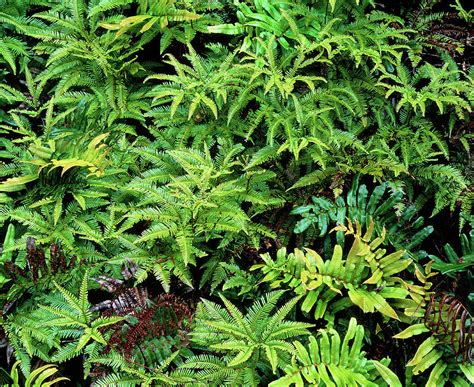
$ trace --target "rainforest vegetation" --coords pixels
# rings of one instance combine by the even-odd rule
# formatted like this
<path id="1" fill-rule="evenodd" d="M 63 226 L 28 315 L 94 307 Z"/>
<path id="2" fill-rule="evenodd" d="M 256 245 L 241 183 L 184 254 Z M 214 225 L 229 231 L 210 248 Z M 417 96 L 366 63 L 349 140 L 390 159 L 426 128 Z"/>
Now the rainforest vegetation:
<path id="1" fill-rule="evenodd" d="M 474 270 L 473 191 L 474 11 L 462 0 L 393 1 L 389 0 L 0 0 L 0 385 L 21 386 L 469 386 L 474 385 L 473 344 Z"/>

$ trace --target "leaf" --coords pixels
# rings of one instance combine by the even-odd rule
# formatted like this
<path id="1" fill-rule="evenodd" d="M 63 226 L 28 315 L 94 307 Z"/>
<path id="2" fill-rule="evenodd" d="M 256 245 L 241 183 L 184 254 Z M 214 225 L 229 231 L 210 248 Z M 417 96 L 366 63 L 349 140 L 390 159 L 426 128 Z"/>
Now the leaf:
<path id="1" fill-rule="evenodd" d="M 134 24 L 142 22 L 152 17 L 153 16 L 147 15 L 137 15 L 129 17 L 128 17 L 121 20 L 119 24 L 121 28 L 122 27 L 125 27 L 131 25 L 129 24 Z"/>
<path id="2" fill-rule="evenodd" d="M 393 336 L 393 338 L 400 339 L 405 339 L 423 333 L 429 332 L 429 330 L 424 323 L 420 323 L 412 325 L 401 332 Z"/>
<path id="3" fill-rule="evenodd" d="M 230 367 L 232 367 L 236 366 L 245 362 L 252 356 L 253 352 L 253 346 L 251 346 L 246 349 L 240 352 L 230 361 L 226 364 Z"/>
<path id="4" fill-rule="evenodd" d="M 318 298 L 318 293 L 313 291 L 309 291 L 308 294 L 305 299 L 301 306 L 301 310 L 304 312 L 308 313 L 313 307 L 316 302 L 317 302 Z"/>
<path id="5" fill-rule="evenodd" d="M 293 231 L 294 231 L 295 234 L 298 234 L 303 232 L 309 228 L 310 226 L 314 224 L 314 222 L 312 218 L 306 217 L 307 218 L 302 218 L 302 219 L 298 221 Z"/>
<path id="6" fill-rule="evenodd" d="M 238 23 L 234 23 L 236 24 L 223 24 L 211 26 L 208 26 L 207 29 L 209 33 L 219 33 L 231 35 L 236 35 L 241 34 L 245 32 L 244 26 Z"/>
<path id="7" fill-rule="evenodd" d="M 15 227 L 13 223 L 10 223 L 7 228 L 7 230 L 2 248 L 2 252 L 0 258 L 0 264 L 7 262 L 12 260 L 12 254 L 13 254 L 11 250 L 14 246 L 15 238 Z"/>
<path id="8" fill-rule="evenodd" d="M 431 372 L 428 380 L 426 384 L 426 387 L 437 387 L 443 385 L 444 385 L 442 376 L 448 365 L 441 360 L 439 360 L 434 367 Z"/>
<path id="9" fill-rule="evenodd" d="M 443 355 L 444 354 L 440 351 L 434 349 L 426 355 L 423 358 L 413 369 L 413 375 L 417 375 L 421 372 L 425 371 L 438 361 Z"/>
<path id="10" fill-rule="evenodd" d="M 277 352 L 273 348 L 269 346 L 265 346 L 265 352 L 268 359 L 272 367 L 272 370 L 275 374 L 278 363 L 278 359 Z"/>
<path id="11" fill-rule="evenodd" d="M 469 382 L 474 384 L 474 365 L 470 365 L 466 363 L 467 364 L 460 364 L 460 368 L 463 373 L 469 381 Z"/>
<path id="12" fill-rule="evenodd" d="M 401 387 L 402 385 L 397 375 L 387 367 L 381 363 L 377 361 L 373 360 L 372 362 L 375 366 L 375 367 L 384 380 L 386 382 L 387 382 L 390 387 Z"/>
<path id="13" fill-rule="evenodd" d="M 188 115 L 188 120 L 190 120 L 199 104 L 200 104 L 202 98 L 200 94 L 196 94 L 193 99 L 190 105 Z"/>
<path id="14" fill-rule="evenodd" d="M 205 95 L 202 95 L 201 97 L 204 104 L 209 107 L 209 108 L 212 112 L 216 120 L 218 117 L 218 112 L 217 107 L 214 101 Z"/>
<path id="15" fill-rule="evenodd" d="M 25 387 L 40 387 L 44 386 L 51 385 L 51 383 L 57 383 L 60 381 L 69 381 L 69 379 L 64 377 L 60 377 L 55 379 L 51 382 L 45 383 L 45 380 L 55 374 L 58 370 L 56 366 L 52 364 L 47 364 L 35 369 L 31 373 L 27 378 L 25 382 Z"/>
<path id="16" fill-rule="evenodd" d="M 60 198 L 56 200 L 56 201 L 53 214 L 54 221 L 54 225 L 57 225 L 58 222 L 62 212 L 62 198 Z"/>
<path id="17" fill-rule="evenodd" d="M 76 167 L 94 167 L 94 164 L 88 161 L 79 159 L 77 158 L 70 158 L 68 159 L 64 159 L 60 160 L 52 159 L 51 161 L 53 166 L 50 169 L 50 171 L 56 168 L 61 167 L 62 169 L 61 176 L 70 169 Z"/>
<path id="18" fill-rule="evenodd" d="M 5 181 L 0 184 L 0 192 L 15 192 L 21 190 L 25 188 L 25 184 L 34 181 L 39 178 L 37 174 L 29 174 L 31 175 L 27 175 L 19 177 L 9 178 Z"/>
<path id="19" fill-rule="evenodd" d="M 362 283 L 365 284 L 377 284 L 382 279 L 384 272 L 378 268 L 373 272 L 373 273 L 371 277 Z"/>
<path id="20" fill-rule="evenodd" d="M 172 119 L 175 114 L 185 95 L 185 91 L 183 90 L 182 90 L 178 92 L 173 99 L 170 109 L 170 116 Z"/>
<path id="21" fill-rule="evenodd" d="M 190 261 L 192 254 L 192 240 L 191 236 L 186 233 L 186 231 L 181 232 L 177 233 L 176 237 L 176 241 L 178 245 L 180 250 L 181 256 L 185 265 L 187 265 Z"/>
<path id="22" fill-rule="evenodd" d="M 305 187 L 309 185 L 320 183 L 327 178 L 336 174 L 338 170 L 335 168 L 326 168 L 328 169 L 314 171 L 302 177 L 292 186 L 288 190 Z"/>
<path id="23" fill-rule="evenodd" d="M 80 206 L 82 210 L 86 210 L 86 204 L 85 199 L 82 195 L 72 192 L 72 195 L 77 202 Z"/>
<path id="24" fill-rule="evenodd" d="M 434 350 L 437 344 L 437 341 L 435 337 L 431 336 L 425 340 L 419 347 L 415 355 L 407 364 L 407 366 L 415 366 L 422 362 L 429 353 Z"/>
<path id="25" fill-rule="evenodd" d="M 140 33 L 143 33 L 147 31 L 152 27 L 154 26 L 154 24 L 160 19 L 157 17 L 152 17 L 148 22 L 144 24 L 142 28 L 140 29 Z"/>
<path id="26" fill-rule="evenodd" d="M 368 292 L 362 289 L 355 289 L 353 288 L 349 290 L 348 294 L 351 300 L 354 304 L 359 306 L 364 312 L 373 312 L 375 308 L 382 313 L 387 316 L 398 320 L 399 319 L 397 314 L 384 298 L 378 294 L 372 292 Z"/>

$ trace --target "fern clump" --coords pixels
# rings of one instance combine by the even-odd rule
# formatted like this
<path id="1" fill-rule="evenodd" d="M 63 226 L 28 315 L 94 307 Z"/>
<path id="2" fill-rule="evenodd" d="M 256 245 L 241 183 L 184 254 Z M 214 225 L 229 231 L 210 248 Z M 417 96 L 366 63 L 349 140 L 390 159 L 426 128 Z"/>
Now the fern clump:
<path id="1" fill-rule="evenodd" d="M 373 238 L 374 225 L 373 221 L 364 235 L 362 233 L 360 225 L 356 223 L 356 228 L 349 222 L 348 228 L 339 225 L 337 229 L 344 231 L 346 235 L 354 235 L 354 241 L 346 256 L 339 244 L 335 246 L 331 258 L 325 260 L 315 251 L 307 248 L 305 252 L 297 249 L 294 253 L 287 255 L 285 249 L 279 250 L 275 261 L 269 254 L 262 255 L 264 263 L 253 266 L 253 270 L 260 269 L 266 275 L 261 281 L 270 282 L 271 288 L 288 287 L 304 298 L 301 308 L 306 313 L 314 309 L 314 319 L 324 318 L 332 322 L 335 313 L 345 309 L 352 304 L 356 305 L 366 313 L 377 311 L 390 318 L 401 319 L 394 308 L 402 306 L 406 318 L 412 315 L 424 298 L 426 291 L 424 287 L 409 285 L 396 275 L 402 272 L 413 262 L 404 256 L 406 252 L 402 250 L 386 255 L 386 250 L 379 247 L 384 239 L 385 231 L 379 238 Z M 428 282 L 423 286 L 431 286 Z"/>
<path id="2" fill-rule="evenodd" d="M 25 308 L 10 320 L 7 329 L 7 334 L 12 337 L 17 354 L 26 359 L 34 355 L 45 360 L 50 358 L 57 362 L 63 362 L 86 352 L 93 351 L 97 345 L 107 345 L 106 340 L 101 331 L 104 327 L 112 325 L 122 320 L 122 317 L 94 317 L 90 310 L 91 306 L 88 300 L 88 274 L 86 273 L 80 285 L 80 291 L 78 297 L 56 283 L 57 292 L 45 298 L 45 304 L 39 304 L 37 309 Z M 20 366 L 29 367 L 29 361 Z M 28 371 L 28 367 L 23 369 Z"/>
<path id="3" fill-rule="evenodd" d="M 204 299 L 195 322 L 196 326 L 192 334 L 194 342 L 200 346 L 224 354 L 220 357 L 213 355 L 202 355 L 190 358 L 181 368 L 189 368 L 202 369 L 196 375 L 200 381 L 213 380 L 231 380 L 235 383 L 256 384 L 259 378 L 259 372 L 271 370 L 275 372 L 278 368 L 282 368 L 287 361 L 294 348 L 289 340 L 294 337 L 309 334 L 308 328 L 313 324 L 291 321 L 285 319 L 292 310 L 300 297 L 293 298 L 281 307 L 277 309 L 275 313 L 270 314 L 283 294 L 282 290 L 269 293 L 254 303 L 245 315 L 228 300 L 221 295 L 225 308 Z"/>
<path id="4" fill-rule="evenodd" d="M 385 243 L 389 243 L 396 248 L 402 248 L 413 251 L 426 239 L 435 229 L 431 226 L 424 226 L 424 220 L 423 216 L 417 216 L 417 212 L 421 209 L 426 199 L 420 198 L 412 203 L 404 202 L 404 190 L 391 187 L 387 182 L 375 187 L 370 195 L 365 184 L 359 184 L 359 175 L 353 179 L 352 185 L 346 196 L 339 195 L 334 202 L 322 197 L 312 197 L 312 203 L 305 206 L 298 207 L 292 210 L 291 215 L 302 215 L 302 219 L 298 220 L 294 230 L 295 233 L 301 233 L 310 228 L 319 233 L 318 237 L 323 237 L 327 235 L 331 225 L 346 225 L 347 219 L 369 227 L 373 221 L 376 232 L 379 236 L 384 228 L 386 231 Z M 344 234 L 341 230 L 336 233 L 337 243 L 344 248 Z"/>
<path id="5" fill-rule="evenodd" d="M 380 361 L 368 360 L 362 350 L 362 344 L 364 333 L 363 327 L 357 323 L 353 317 L 349 323 L 346 333 L 341 344 L 341 338 L 338 332 L 334 330 L 321 330 L 317 337 L 310 336 L 307 348 L 299 341 L 295 341 L 296 353 L 292 358 L 291 365 L 285 366 L 285 376 L 271 383 L 270 386 L 291 386 L 318 385 L 322 382 L 326 385 L 345 385 L 380 386 L 384 385 L 395 386 L 402 386 L 398 378 L 387 366 L 390 360 L 386 359 Z"/>

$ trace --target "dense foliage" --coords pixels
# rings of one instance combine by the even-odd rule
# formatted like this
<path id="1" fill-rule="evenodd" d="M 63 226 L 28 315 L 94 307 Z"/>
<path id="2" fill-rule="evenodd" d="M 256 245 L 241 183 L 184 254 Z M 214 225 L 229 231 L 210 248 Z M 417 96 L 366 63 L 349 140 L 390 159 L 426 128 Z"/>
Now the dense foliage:
<path id="1" fill-rule="evenodd" d="M 347 0 L 0 0 L 0 188 L 1 384 L 47 386 L 64 382 L 98 386 L 172 385 L 371 386 L 468 386 L 474 383 L 473 313 L 474 301 L 474 231 L 471 146 L 474 92 L 473 31 L 474 14 L 460 0 L 408 2 Z"/>

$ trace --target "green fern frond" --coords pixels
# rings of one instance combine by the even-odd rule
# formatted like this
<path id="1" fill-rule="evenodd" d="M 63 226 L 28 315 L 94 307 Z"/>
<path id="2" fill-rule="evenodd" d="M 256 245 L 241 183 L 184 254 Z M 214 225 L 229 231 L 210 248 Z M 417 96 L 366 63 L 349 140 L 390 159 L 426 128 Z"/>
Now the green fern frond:
<path id="1" fill-rule="evenodd" d="M 368 360 L 362 350 L 364 331 L 363 327 L 357 323 L 353 317 L 349 323 L 346 334 L 342 340 L 338 332 L 334 330 L 320 330 L 319 337 L 310 336 L 307 348 L 300 341 L 295 341 L 296 353 L 292 359 L 291 365 L 285 367 L 286 375 L 270 384 L 270 386 L 302 386 L 307 384 L 316 385 L 323 383 L 327 385 L 348 385 L 379 386 L 383 385 L 390 386 L 398 386 L 402 385 L 395 373 L 387 367 L 387 358 L 382 361 Z"/>

